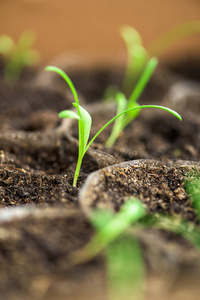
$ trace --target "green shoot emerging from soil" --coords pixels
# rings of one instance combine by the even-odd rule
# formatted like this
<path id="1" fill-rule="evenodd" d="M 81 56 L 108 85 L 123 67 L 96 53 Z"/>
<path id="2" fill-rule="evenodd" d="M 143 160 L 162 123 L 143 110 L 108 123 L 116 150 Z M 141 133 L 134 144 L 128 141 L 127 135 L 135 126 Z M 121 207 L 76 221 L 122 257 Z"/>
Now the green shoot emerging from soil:
<path id="1" fill-rule="evenodd" d="M 180 39 L 192 34 L 199 33 L 200 31 L 200 22 L 196 21 L 192 21 L 179 25 L 164 33 L 151 44 L 149 48 L 145 49 L 142 44 L 142 40 L 140 35 L 135 28 L 125 25 L 120 28 L 120 33 L 126 44 L 127 48 L 127 63 L 123 85 L 123 89 L 124 93 L 117 93 L 113 86 L 110 93 L 107 89 L 107 94 L 114 96 L 117 103 L 117 114 L 124 110 L 138 106 L 137 102 L 140 96 L 154 71 L 157 65 L 157 59 L 153 57 L 149 59 L 152 55 L 157 56 L 161 55 L 163 51 L 173 43 Z M 112 147 L 119 135 L 130 122 L 140 114 L 139 110 L 128 114 L 126 114 L 116 120 L 111 133 L 106 143 L 106 147 Z M 127 101 L 126 95 L 130 96 Z M 132 88 L 133 91 L 131 95 Z"/>
<path id="2" fill-rule="evenodd" d="M 97 210 L 93 212 L 90 217 L 91 224 L 93 225 L 97 232 L 88 244 L 82 250 L 75 252 L 71 259 L 76 263 L 81 263 L 94 257 L 104 249 L 105 254 L 107 277 L 107 283 L 109 296 L 109 300 L 118 300 L 125 299 L 129 300 L 133 299 L 133 294 L 139 300 L 141 297 L 143 290 L 145 278 L 145 268 L 141 250 L 139 243 L 135 237 L 128 234 L 127 229 L 133 224 L 143 217 L 146 213 L 144 205 L 136 198 L 130 196 L 124 204 L 119 212 L 115 215 L 106 210 Z"/>
<path id="3" fill-rule="evenodd" d="M 36 65 L 39 61 L 39 55 L 38 51 L 31 49 L 36 37 L 34 32 L 30 31 L 25 31 L 27 32 L 22 33 L 17 43 L 15 45 L 15 43 L 9 36 L 5 35 L 0 36 L 0 53 L 2 56 L 4 60 L 5 70 L 5 79 L 10 80 L 18 80 L 22 71 L 23 70 L 25 66 Z"/>
<path id="4" fill-rule="evenodd" d="M 129 96 L 133 88 L 136 84 L 140 77 L 147 63 L 149 58 L 153 56 L 158 57 L 168 48 L 174 43 L 190 35 L 200 33 L 200 21 L 189 21 L 191 22 L 184 23 L 174 27 L 163 33 L 158 37 L 145 49 L 142 42 L 142 39 L 138 31 L 134 28 L 128 25 L 125 25 L 120 28 L 120 34 L 126 44 L 127 48 L 127 63 L 123 85 L 123 90 L 125 94 Z"/>
<path id="5" fill-rule="evenodd" d="M 126 44 L 127 48 L 127 64 L 123 85 L 123 91 L 127 94 L 125 95 L 130 95 L 131 92 L 136 83 L 140 77 L 144 69 L 149 57 L 147 50 L 143 47 L 142 43 L 142 39 L 140 35 L 136 29 L 130 26 L 126 25 L 125 25 L 120 28 L 120 33 Z"/>
<path id="6" fill-rule="evenodd" d="M 124 128 L 124 124 L 129 123 L 133 118 L 133 113 L 143 108 L 158 108 L 167 111 L 172 114 L 180 120 L 182 120 L 181 116 L 176 112 L 168 108 L 162 106 L 154 105 L 148 105 L 138 106 L 134 101 L 134 94 L 132 97 L 133 107 L 127 106 L 127 109 L 125 110 L 122 108 L 120 112 L 103 126 L 88 143 L 92 123 L 92 119 L 90 115 L 79 103 L 77 93 L 72 82 L 69 77 L 65 73 L 65 72 L 58 68 L 53 66 L 49 66 L 45 68 L 48 71 L 52 71 L 58 73 L 66 82 L 69 86 L 73 94 L 75 101 L 73 104 L 77 110 L 77 114 L 73 111 L 65 110 L 59 113 L 59 118 L 73 118 L 78 120 L 79 142 L 79 148 L 78 159 L 74 177 L 73 186 L 76 187 L 77 183 L 77 179 L 78 179 L 83 158 L 88 149 L 100 133 L 110 124 L 117 119 L 121 117 L 126 114 L 127 118 L 122 120 L 123 122 L 123 126 L 120 125 L 120 128 Z"/>
<path id="7" fill-rule="evenodd" d="M 127 100 L 126 96 L 122 93 L 117 93 L 115 98 L 117 103 L 117 114 L 119 114 L 125 110 L 138 107 L 139 105 L 137 101 L 149 80 L 152 74 L 156 67 L 158 62 L 156 58 L 151 58 L 147 64 L 133 91 L 128 100 Z M 107 141 L 106 142 L 105 146 L 109 148 L 112 147 L 122 131 L 124 130 L 127 125 L 137 117 L 140 112 L 140 110 L 138 109 L 125 114 L 115 121 L 112 131 Z"/>
<path id="8" fill-rule="evenodd" d="M 174 216 L 148 213 L 145 207 L 140 200 L 134 197 L 129 197 L 122 206 L 119 212 L 114 214 L 108 210 L 95 210 L 89 215 L 91 223 L 97 232 L 84 248 L 73 253 L 71 257 L 72 262 L 76 264 L 85 262 L 92 259 L 104 250 L 106 265 L 108 289 L 110 300 L 132 299 L 134 294 L 136 299 L 141 299 L 145 281 L 145 265 L 139 242 L 134 234 L 138 229 L 155 228 L 167 230 L 180 235 L 186 239 L 196 247 L 200 252 L 200 232 L 199 227 L 194 223 L 185 220 L 178 216 Z M 193 206 L 197 209 L 198 215 L 200 220 L 199 208 L 200 198 L 200 180 L 197 184 L 190 186 L 190 190 L 195 191 L 195 195 L 192 199 Z"/>
<path id="9" fill-rule="evenodd" d="M 118 213 L 114 214 L 107 210 L 94 210 L 90 215 L 90 221 L 97 232 L 84 248 L 75 252 L 71 257 L 72 262 L 76 264 L 85 262 L 92 259 L 104 250 L 106 264 L 108 289 L 110 300 L 133 299 L 134 294 L 136 299 L 142 299 L 145 279 L 145 265 L 139 243 L 134 233 L 139 229 L 153 228 L 162 229 L 173 232 L 181 236 L 190 242 L 200 252 L 200 230 L 199 226 L 192 222 L 184 219 L 179 216 L 174 216 L 159 214 L 148 213 L 141 201 L 134 197 L 129 197 L 123 205 Z M 200 220 L 200 179 L 186 182 L 186 189 L 191 194 L 193 206 L 196 210 L 199 222 Z"/>

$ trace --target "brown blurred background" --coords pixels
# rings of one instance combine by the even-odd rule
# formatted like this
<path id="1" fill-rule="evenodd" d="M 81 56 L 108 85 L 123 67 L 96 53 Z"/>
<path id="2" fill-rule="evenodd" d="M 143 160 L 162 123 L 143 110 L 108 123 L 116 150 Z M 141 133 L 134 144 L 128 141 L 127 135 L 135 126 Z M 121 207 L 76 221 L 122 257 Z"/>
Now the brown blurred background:
<path id="1" fill-rule="evenodd" d="M 44 63 L 48 62 L 59 53 L 75 49 L 85 50 L 91 52 L 101 51 L 106 52 L 114 51 L 118 49 L 125 49 L 125 45 L 119 35 L 119 29 L 120 25 L 127 24 L 134 26 L 141 34 L 146 45 L 163 32 L 171 27 L 190 20 L 200 20 L 200 0 L 0 0 L 0 34 L 8 34 L 16 40 L 25 29 L 32 29 L 36 31 L 37 35 L 37 40 L 34 47 L 40 51 Z M 200 55 L 200 34 L 186 38 L 172 47 L 163 55 L 161 59 L 166 60 L 176 57 L 191 55 Z"/>

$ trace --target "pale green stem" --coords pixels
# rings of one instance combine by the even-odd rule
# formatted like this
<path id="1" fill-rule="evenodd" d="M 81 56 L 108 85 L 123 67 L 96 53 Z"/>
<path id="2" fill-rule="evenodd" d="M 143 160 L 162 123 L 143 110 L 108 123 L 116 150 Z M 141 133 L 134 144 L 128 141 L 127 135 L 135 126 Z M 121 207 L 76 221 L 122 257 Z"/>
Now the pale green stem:
<path id="1" fill-rule="evenodd" d="M 78 159 L 75 172 L 73 182 L 73 187 L 76 187 L 78 178 L 80 173 L 81 163 L 82 165 L 83 156 L 80 155 L 80 153 L 79 151 Z"/>

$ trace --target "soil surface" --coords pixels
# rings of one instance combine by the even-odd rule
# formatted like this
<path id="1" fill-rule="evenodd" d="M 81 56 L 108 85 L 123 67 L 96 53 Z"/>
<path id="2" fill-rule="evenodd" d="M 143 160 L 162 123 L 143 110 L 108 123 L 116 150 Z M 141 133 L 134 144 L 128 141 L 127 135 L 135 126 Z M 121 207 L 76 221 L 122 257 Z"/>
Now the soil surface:
<path id="1" fill-rule="evenodd" d="M 155 215 L 165 213 L 191 222 L 198 227 L 199 221 L 191 199 L 185 188 L 185 178 L 199 176 L 199 151 L 200 147 L 198 110 L 197 99 L 199 100 L 198 88 L 189 94 L 190 86 L 182 94 L 182 88 L 186 79 L 194 79 L 178 72 L 174 73 L 167 68 L 160 68 L 155 74 L 138 103 L 160 104 L 176 109 L 183 117 L 182 123 L 166 112 L 155 110 L 144 110 L 137 119 L 126 128 L 112 148 L 106 148 L 105 144 L 112 126 L 108 127 L 95 141 L 85 156 L 76 189 L 72 185 L 78 150 L 78 140 L 77 121 L 72 119 L 60 120 L 57 113 L 64 109 L 71 109 L 73 100 L 64 82 L 55 76 L 50 76 L 46 79 L 43 71 L 37 73 L 28 80 L 24 79 L 15 84 L 6 82 L 2 78 L 0 82 L 0 246 L 0 283 L 1 299 L 60 299 L 107 299 L 106 268 L 103 254 L 88 262 L 75 266 L 70 259 L 72 253 L 86 245 L 94 233 L 88 217 L 92 210 L 97 207 L 110 209 L 117 212 L 129 196 L 137 196 L 145 205 L 148 212 Z M 146 264 L 146 278 L 145 299 L 188 299 L 189 295 L 194 299 L 199 299 L 200 254 L 188 241 L 174 233 L 153 228 L 134 231 L 140 242 Z M 93 120 L 91 137 L 116 113 L 115 101 L 102 99 L 108 85 L 122 86 L 123 72 L 118 69 L 116 73 L 108 70 L 89 71 L 69 74 L 77 88 L 80 102 L 91 113 Z"/>

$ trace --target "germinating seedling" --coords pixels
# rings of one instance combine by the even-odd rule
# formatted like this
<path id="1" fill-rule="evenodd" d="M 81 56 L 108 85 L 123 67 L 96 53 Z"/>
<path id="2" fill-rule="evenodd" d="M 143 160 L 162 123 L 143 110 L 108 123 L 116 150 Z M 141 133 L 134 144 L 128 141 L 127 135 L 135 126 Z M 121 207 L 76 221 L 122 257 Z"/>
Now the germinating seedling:
<path id="1" fill-rule="evenodd" d="M 117 103 L 117 115 L 124 110 L 138 106 L 138 100 L 156 67 L 157 63 L 156 57 L 148 58 L 153 55 L 160 56 L 165 49 L 178 40 L 189 35 L 200 32 L 200 22 L 196 21 L 192 21 L 177 26 L 164 33 L 153 42 L 151 44 L 147 49 L 144 48 L 141 37 L 137 30 L 131 26 L 125 25 L 120 28 L 120 33 L 126 44 L 127 48 L 127 65 L 123 85 L 123 89 L 124 93 L 118 93 L 114 90 L 115 99 Z M 111 133 L 106 143 L 106 147 L 112 147 L 119 135 L 130 122 L 138 116 L 139 110 L 127 114 L 116 120 Z M 132 87 L 134 87 L 132 94 L 131 95 Z M 128 95 L 128 99 L 125 97 Z"/>
<path id="2" fill-rule="evenodd" d="M 17 43 L 14 42 L 9 36 L 5 35 L 0 36 L 0 53 L 2 56 L 4 60 L 5 68 L 5 79 L 10 80 L 15 80 L 19 79 L 21 72 L 25 66 L 36 65 L 39 61 L 39 52 L 31 48 L 34 42 L 36 37 L 34 32 L 30 31 L 25 31 L 27 32 L 22 33 Z"/>
<path id="3" fill-rule="evenodd" d="M 123 299 L 131 300 L 134 293 L 135 297 L 139 300 L 142 294 L 145 277 L 145 265 L 140 246 L 138 240 L 132 235 L 130 236 L 127 231 L 131 225 L 136 223 L 136 222 L 146 215 L 146 210 L 143 204 L 137 198 L 131 197 L 126 200 L 126 201 L 118 213 L 114 214 L 107 210 L 94 210 L 90 215 L 90 222 L 97 232 L 94 236 L 84 248 L 72 254 L 71 259 L 74 263 L 82 263 L 93 258 L 103 250 L 105 254 L 108 293 L 109 295 L 109 300 L 119 300 Z"/>
<path id="4" fill-rule="evenodd" d="M 89 216 L 91 224 L 93 225 L 97 232 L 83 249 L 76 251 L 71 258 L 72 262 L 76 263 L 83 263 L 94 258 L 94 257 L 104 250 L 107 274 L 107 283 L 110 300 L 132 299 L 134 294 L 139 300 L 144 286 L 145 276 L 145 266 L 139 243 L 135 235 L 135 230 L 139 228 L 153 228 L 162 229 L 173 232 L 182 236 L 192 244 L 200 251 L 200 230 L 199 226 L 192 222 L 184 219 L 179 216 L 174 216 L 148 213 L 144 205 L 140 200 L 134 197 L 129 197 L 122 206 L 118 213 L 114 214 L 108 210 L 93 210 Z M 193 207 L 196 209 L 198 220 L 200 220 L 200 179 L 194 179 L 193 181 L 189 180 L 186 183 L 186 189 L 191 195 Z"/>
<path id="5" fill-rule="evenodd" d="M 79 103 L 77 93 L 72 82 L 69 77 L 65 73 L 65 72 L 58 68 L 53 66 L 49 66 L 45 68 L 48 71 L 52 71 L 58 73 L 66 82 L 69 86 L 73 94 L 75 101 L 73 104 L 77 109 L 77 113 L 69 110 L 65 110 L 59 113 L 59 118 L 73 118 L 78 120 L 79 142 L 79 146 L 78 159 L 76 168 L 73 182 L 73 186 L 76 187 L 77 183 L 77 179 L 78 179 L 83 158 L 88 149 L 100 133 L 110 124 L 117 119 L 126 114 L 129 119 L 129 114 L 131 115 L 135 111 L 137 111 L 143 108 L 158 108 L 167 111 L 172 114 L 180 120 L 182 120 L 181 116 L 176 112 L 168 108 L 162 106 L 154 105 L 150 105 L 136 106 L 122 111 L 105 124 L 95 135 L 88 143 L 92 123 L 92 119 L 90 115 Z"/>
<path id="6" fill-rule="evenodd" d="M 141 75 L 150 57 L 154 56 L 158 57 L 170 46 L 174 43 L 183 38 L 193 34 L 200 33 L 200 21 L 191 21 L 179 25 L 174 27 L 163 33 L 153 41 L 145 48 L 143 44 L 141 36 L 138 31 L 134 28 L 128 25 L 124 25 L 120 27 L 120 34 L 126 44 L 127 50 L 127 63 L 123 85 L 123 92 L 129 96 L 133 87 L 134 87 Z"/>
<path id="7" fill-rule="evenodd" d="M 128 100 L 125 95 L 124 93 L 118 92 L 115 97 L 115 99 L 117 103 L 117 114 L 119 114 L 128 109 L 136 108 L 140 106 L 139 105 L 137 101 L 143 91 L 149 80 L 156 67 L 158 62 L 156 58 L 151 58 L 147 64 L 143 72 L 131 94 Z M 120 118 L 115 121 L 112 131 L 107 141 L 106 142 L 105 146 L 109 148 L 112 147 L 122 131 L 128 126 L 128 124 L 136 118 L 140 112 L 139 108 L 138 110 L 131 111 L 122 115 Z"/>
<path id="8" fill-rule="evenodd" d="M 123 90 L 126 95 L 130 95 L 132 89 L 135 85 L 140 77 L 148 61 L 149 57 L 149 55 L 147 51 L 142 44 L 142 39 L 138 31 L 134 28 L 130 26 L 126 25 L 120 27 L 120 34 L 126 44 L 127 50 L 127 63 L 124 80 L 123 83 Z"/>

